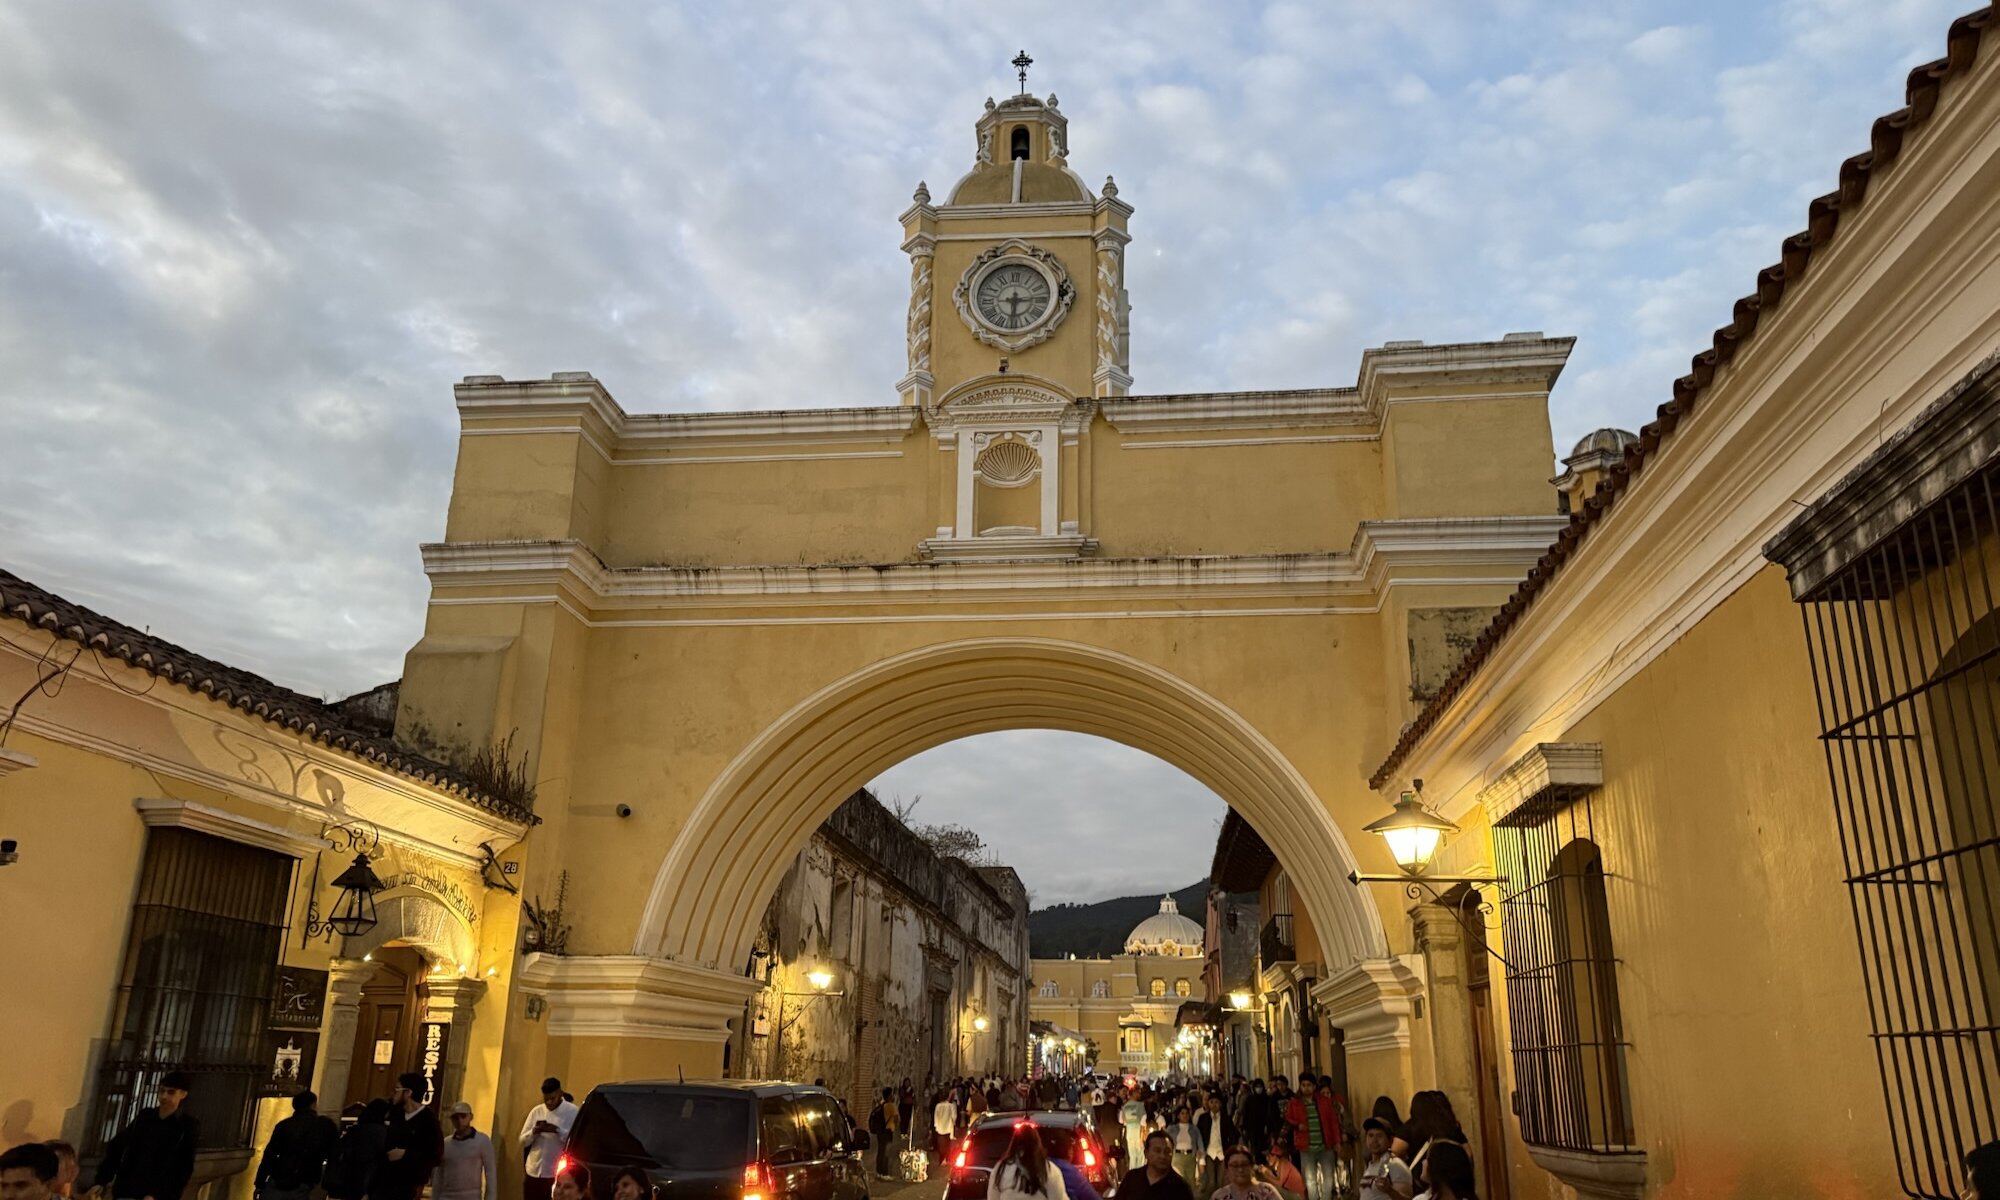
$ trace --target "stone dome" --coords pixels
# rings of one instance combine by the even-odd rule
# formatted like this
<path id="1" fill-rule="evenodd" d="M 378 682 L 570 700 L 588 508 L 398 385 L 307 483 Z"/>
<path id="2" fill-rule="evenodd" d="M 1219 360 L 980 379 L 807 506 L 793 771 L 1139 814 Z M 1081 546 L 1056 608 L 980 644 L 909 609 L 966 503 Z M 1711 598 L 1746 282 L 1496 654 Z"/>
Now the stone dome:
<path id="1" fill-rule="evenodd" d="M 1125 951 L 1129 954 L 1152 954 L 1185 957 L 1198 957 L 1204 953 L 1204 931 L 1201 925 L 1180 913 L 1176 901 L 1170 896 L 1163 896 L 1159 912 L 1147 918 L 1132 930 L 1125 942 Z"/>
<path id="2" fill-rule="evenodd" d="M 1607 427 L 1595 430 L 1576 443 L 1570 455 L 1565 458 L 1565 462 L 1592 455 L 1605 455 L 1615 459 L 1622 459 L 1626 448 L 1640 440 L 1635 433 L 1621 429 Z"/>

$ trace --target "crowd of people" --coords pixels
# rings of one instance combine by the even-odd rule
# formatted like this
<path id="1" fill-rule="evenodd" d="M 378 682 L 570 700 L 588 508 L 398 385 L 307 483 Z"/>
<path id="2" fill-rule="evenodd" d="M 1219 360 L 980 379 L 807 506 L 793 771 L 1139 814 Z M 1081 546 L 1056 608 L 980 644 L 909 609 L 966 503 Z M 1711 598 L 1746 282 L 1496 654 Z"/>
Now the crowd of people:
<path id="1" fill-rule="evenodd" d="M 1406 1120 L 1389 1097 L 1379 1097 L 1366 1114 L 1357 1115 L 1327 1075 L 1124 1083 L 1089 1074 L 1032 1078 L 959 1078 L 932 1089 L 923 1112 L 907 1079 L 901 1088 L 885 1088 L 868 1121 L 877 1151 L 876 1173 L 888 1179 L 895 1171 L 897 1146 L 928 1144 L 941 1166 L 949 1162 L 953 1143 L 985 1113 L 999 1111 L 1068 1110 L 1084 1114 L 1105 1151 L 1116 1200 L 1417 1200 L 1476 1200 L 1477 1191 L 1465 1133 L 1444 1093 L 1424 1090 L 1412 1098 Z M 1045 1192 L 1033 1183 L 1064 1164 L 1039 1162 L 1024 1144 L 1018 1156 L 1012 1147 L 990 1181 L 990 1197 L 1012 1200 L 1016 1184 L 1029 1200 L 1099 1200 L 1093 1189 L 1064 1180 L 1061 1189 Z"/>

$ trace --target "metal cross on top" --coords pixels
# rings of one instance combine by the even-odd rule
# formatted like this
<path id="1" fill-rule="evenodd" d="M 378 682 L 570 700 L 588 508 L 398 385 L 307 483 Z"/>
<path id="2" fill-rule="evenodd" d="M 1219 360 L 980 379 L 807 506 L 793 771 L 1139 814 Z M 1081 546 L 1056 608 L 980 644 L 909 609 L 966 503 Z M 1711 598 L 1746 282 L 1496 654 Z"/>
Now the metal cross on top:
<path id="1" fill-rule="evenodd" d="M 1011 65 L 1015 66 L 1020 81 L 1021 95 L 1027 95 L 1025 83 L 1027 71 L 1034 61 L 1023 49 L 1011 61 Z"/>

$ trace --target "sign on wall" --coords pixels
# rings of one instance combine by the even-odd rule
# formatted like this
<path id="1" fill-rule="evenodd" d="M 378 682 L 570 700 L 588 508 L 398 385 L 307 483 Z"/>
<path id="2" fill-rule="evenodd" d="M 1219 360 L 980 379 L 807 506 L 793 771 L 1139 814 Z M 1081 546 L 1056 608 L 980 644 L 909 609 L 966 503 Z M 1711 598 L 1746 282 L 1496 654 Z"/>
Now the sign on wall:
<path id="1" fill-rule="evenodd" d="M 259 1094 L 269 1097 L 288 1097 L 310 1087 L 324 1013 L 328 971 L 284 965 L 279 966 L 266 1016 L 263 1039 L 264 1057 L 270 1072 L 259 1084 Z"/>
<path id="2" fill-rule="evenodd" d="M 426 1019 L 421 1023 L 419 1031 L 419 1055 L 418 1070 L 427 1082 L 426 1096 L 434 1100 L 439 1098 L 449 1037 L 449 1022 L 444 1020 Z"/>

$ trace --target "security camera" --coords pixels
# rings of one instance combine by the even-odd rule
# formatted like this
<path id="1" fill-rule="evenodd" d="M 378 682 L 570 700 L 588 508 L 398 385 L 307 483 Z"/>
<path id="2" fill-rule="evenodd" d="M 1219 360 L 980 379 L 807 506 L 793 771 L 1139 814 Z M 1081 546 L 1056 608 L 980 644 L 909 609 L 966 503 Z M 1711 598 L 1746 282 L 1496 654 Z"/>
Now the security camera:
<path id="1" fill-rule="evenodd" d="M 18 861 L 17 843 L 16 839 L 0 839 L 0 866 L 11 865 Z"/>
<path id="2" fill-rule="evenodd" d="M 615 812 L 618 817 L 623 818 L 631 817 L 633 811 L 630 805 L 622 803 L 615 806 Z"/>

